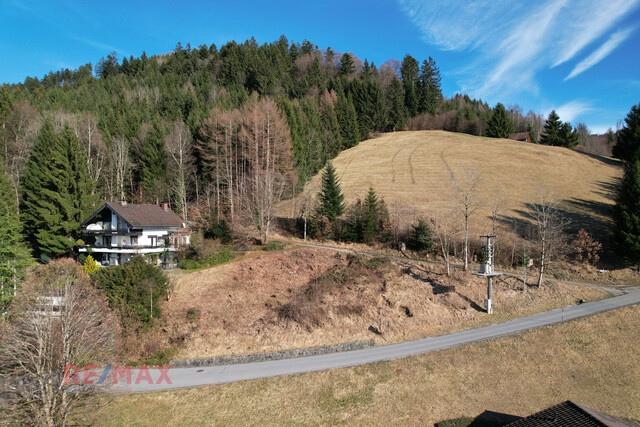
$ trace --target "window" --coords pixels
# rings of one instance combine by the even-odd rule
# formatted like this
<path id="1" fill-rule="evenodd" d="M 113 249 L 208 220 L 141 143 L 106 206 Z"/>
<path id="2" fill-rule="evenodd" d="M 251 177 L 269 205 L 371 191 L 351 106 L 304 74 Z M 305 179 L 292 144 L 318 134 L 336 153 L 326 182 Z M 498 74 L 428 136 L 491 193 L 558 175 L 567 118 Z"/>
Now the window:
<path id="1" fill-rule="evenodd" d="M 137 246 L 138 244 L 138 236 L 131 236 L 131 245 L 133 246 Z"/>
<path id="2" fill-rule="evenodd" d="M 149 236 L 150 241 L 151 243 L 149 244 L 153 247 L 157 246 L 157 236 Z"/>

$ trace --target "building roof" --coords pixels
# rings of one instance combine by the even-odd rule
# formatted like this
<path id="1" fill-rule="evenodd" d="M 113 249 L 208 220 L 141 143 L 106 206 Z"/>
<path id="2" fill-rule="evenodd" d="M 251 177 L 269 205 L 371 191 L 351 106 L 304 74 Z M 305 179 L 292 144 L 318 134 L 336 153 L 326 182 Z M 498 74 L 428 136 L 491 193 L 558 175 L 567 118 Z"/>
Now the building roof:
<path id="1" fill-rule="evenodd" d="M 132 204 L 128 203 L 124 204 L 107 202 L 86 220 L 81 226 L 85 226 L 100 212 L 105 208 L 109 208 L 120 216 L 132 227 L 175 227 L 179 228 L 184 227 L 184 221 L 177 215 L 169 209 L 165 209 L 160 206 L 152 204 Z"/>
<path id="2" fill-rule="evenodd" d="M 509 135 L 508 138 L 509 139 L 521 141 L 531 141 L 531 137 L 529 133 L 530 132 L 523 132 L 519 133 L 514 133 Z"/>
<path id="3" fill-rule="evenodd" d="M 632 426 L 639 427 L 636 423 L 612 416 L 599 411 L 579 405 L 570 401 L 566 401 L 506 425 L 510 427 L 527 427 L 532 426 L 539 427 L 543 427 L 547 426 L 552 427 L 573 426 L 588 427 L 628 427 Z"/>

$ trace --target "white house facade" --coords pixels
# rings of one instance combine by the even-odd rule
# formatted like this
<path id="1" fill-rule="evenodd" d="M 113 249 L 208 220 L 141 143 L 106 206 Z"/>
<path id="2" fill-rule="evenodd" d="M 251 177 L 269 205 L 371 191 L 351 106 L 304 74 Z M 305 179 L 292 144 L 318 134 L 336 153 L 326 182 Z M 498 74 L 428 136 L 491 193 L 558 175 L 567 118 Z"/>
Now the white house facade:
<path id="1" fill-rule="evenodd" d="M 190 232 L 186 225 L 180 217 L 170 210 L 166 204 L 160 206 L 151 204 L 130 204 L 124 201 L 117 203 L 106 203 L 81 224 L 81 229 L 86 245 L 80 248 L 80 252 L 91 253 L 92 257 L 101 265 L 119 265 L 128 261 L 135 255 L 150 255 L 153 260 L 162 265 L 172 262 L 175 257 L 174 253 L 180 248 L 190 244 Z"/>

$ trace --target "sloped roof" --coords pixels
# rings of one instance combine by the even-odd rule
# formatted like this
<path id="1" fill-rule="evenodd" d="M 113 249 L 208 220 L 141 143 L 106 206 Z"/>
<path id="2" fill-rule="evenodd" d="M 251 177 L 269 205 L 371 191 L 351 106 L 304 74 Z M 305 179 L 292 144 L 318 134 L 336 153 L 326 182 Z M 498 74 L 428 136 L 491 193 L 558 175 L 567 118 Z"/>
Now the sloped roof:
<path id="1" fill-rule="evenodd" d="M 530 426 L 541 427 L 549 426 L 550 427 L 575 426 L 588 427 L 627 427 L 634 426 L 638 427 L 638 424 L 597 411 L 574 403 L 569 400 L 506 425 L 510 427 L 526 427 Z"/>
<path id="2" fill-rule="evenodd" d="M 529 132 L 522 132 L 520 133 L 514 133 L 509 135 L 508 138 L 509 139 L 521 141 L 530 141 L 531 139 Z"/>
<path id="3" fill-rule="evenodd" d="M 107 207 L 118 214 L 121 217 L 132 227 L 182 227 L 184 222 L 180 217 L 170 210 L 165 210 L 160 206 L 152 204 L 127 204 L 123 206 L 119 203 L 111 203 L 107 202 L 81 225 L 86 226 L 97 214 Z"/>

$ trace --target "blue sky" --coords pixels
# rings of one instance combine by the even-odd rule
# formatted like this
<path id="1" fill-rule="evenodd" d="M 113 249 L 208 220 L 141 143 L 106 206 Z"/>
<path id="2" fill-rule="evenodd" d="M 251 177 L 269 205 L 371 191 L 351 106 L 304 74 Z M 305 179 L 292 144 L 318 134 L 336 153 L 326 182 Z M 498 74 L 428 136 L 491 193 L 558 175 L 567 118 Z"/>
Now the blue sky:
<path id="1" fill-rule="evenodd" d="M 391 58 L 401 60 L 407 52 L 420 61 L 432 55 L 441 71 L 443 91 L 446 97 L 462 92 L 490 103 L 518 104 L 525 114 L 529 109 L 544 114 L 555 108 L 563 121 L 586 123 L 592 131 L 603 132 L 625 118 L 632 105 L 640 103 L 640 0 L 542 0 L 534 2 L 507 0 L 407 0 L 387 1 L 373 0 L 305 2 L 297 1 L 135 1 L 96 1 L 0 0 L 0 83 L 22 83 L 27 76 L 42 77 L 51 70 L 74 69 L 88 62 L 94 64 L 115 49 L 119 58 L 170 52 L 178 41 L 193 46 L 215 43 L 218 47 L 230 40 L 241 42 L 253 36 L 260 43 L 275 41 L 283 34 L 291 41 L 309 40 L 321 48 L 331 47 L 338 52 L 351 52 L 378 65 Z"/>

